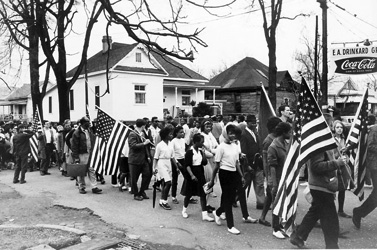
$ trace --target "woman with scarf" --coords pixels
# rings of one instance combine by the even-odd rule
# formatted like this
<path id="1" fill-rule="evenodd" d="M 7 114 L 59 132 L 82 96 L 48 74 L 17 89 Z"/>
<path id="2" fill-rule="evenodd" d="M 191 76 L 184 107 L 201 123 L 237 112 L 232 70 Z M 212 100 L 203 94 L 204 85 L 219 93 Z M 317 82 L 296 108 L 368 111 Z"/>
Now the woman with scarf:
<path id="1" fill-rule="evenodd" d="M 240 167 L 239 156 L 241 152 L 239 146 L 233 142 L 236 138 L 236 128 L 232 123 L 225 128 L 226 134 L 224 134 L 225 141 L 218 146 L 214 159 L 216 164 L 212 176 L 210 183 L 208 184 L 208 188 L 213 188 L 214 183 L 217 172 L 219 173 L 220 186 L 222 191 L 221 198 L 221 203 L 219 208 L 213 212 L 216 224 L 221 225 L 220 215 L 225 212 L 228 229 L 228 232 L 235 234 L 240 234 L 240 231 L 234 227 L 234 222 L 233 218 L 232 205 L 236 196 L 238 183 L 240 182 L 244 185 L 245 181 Z"/>
<path id="2" fill-rule="evenodd" d="M 212 130 L 212 121 L 209 119 L 204 119 L 201 124 L 201 135 L 203 135 L 204 139 L 203 147 L 204 149 L 205 155 L 207 159 L 207 163 L 204 167 L 204 172 L 207 183 L 211 180 L 212 174 L 215 167 L 214 158 L 214 157 L 216 153 L 216 149 L 218 145 L 217 141 L 211 132 Z M 214 207 L 208 204 L 207 205 L 207 211 L 210 212 L 214 211 L 215 209 Z M 216 197 L 216 194 L 212 193 L 212 197 Z M 209 196 L 207 197 L 207 203 L 208 201 Z"/>

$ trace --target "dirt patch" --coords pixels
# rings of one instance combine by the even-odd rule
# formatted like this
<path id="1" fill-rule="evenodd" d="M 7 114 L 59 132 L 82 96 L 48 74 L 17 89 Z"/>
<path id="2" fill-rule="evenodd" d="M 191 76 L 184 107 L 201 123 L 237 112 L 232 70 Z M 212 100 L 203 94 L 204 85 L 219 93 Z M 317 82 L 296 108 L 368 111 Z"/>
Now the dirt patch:
<path id="1" fill-rule="evenodd" d="M 61 206 L 53 205 L 51 200 L 48 194 L 39 194 L 34 197 L 23 197 L 12 188 L 4 184 L 0 184 L 0 224 L 5 225 L 15 225 L 24 226 L 25 228 L 0 229 L 0 249 L 12 250 L 21 249 L 41 244 L 47 244 L 59 250 L 62 246 L 68 246 L 80 242 L 80 236 L 66 231 L 32 227 L 38 224 L 47 224 L 65 226 L 82 230 L 86 232 L 89 238 L 116 238 L 121 239 L 125 238 L 125 231 L 106 223 L 90 209 L 77 209 Z"/>
<path id="2" fill-rule="evenodd" d="M 42 244 L 47 244 L 56 249 L 60 249 L 69 246 L 77 244 L 81 242 L 80 237 L 76 234 L 60 230 L 47 229 L 43 228 L 30 228 L 27 227 L 23 228 L 0 229 L 0 234 L 1 244 L 0 249 L 8 250 L 13 249 L 27 249 L 27 248 Z"/>

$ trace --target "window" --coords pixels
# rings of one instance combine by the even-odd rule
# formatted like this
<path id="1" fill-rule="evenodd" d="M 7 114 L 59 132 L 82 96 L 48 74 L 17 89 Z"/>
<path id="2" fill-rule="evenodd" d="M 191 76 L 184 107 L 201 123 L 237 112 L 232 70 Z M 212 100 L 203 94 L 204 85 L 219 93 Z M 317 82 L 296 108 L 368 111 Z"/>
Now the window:
<path id="1" fill-rule="evenodd" d="M 190 103 L 191 95 L 190 90 L 182 90 L 182 104 L 183 106 L 187 106 L 191 104 Z"/>
<path id="2" fill-rule="evenodd" d="M 235 93 L 234 95 L 234 99 L 235 111 L 239 113 L 242 112 L 241 99 L 241 94 L 239 93 Z"/>
<path id="3" fill-rule="evenodd" d="M 141 62 L 141 53 L 138 52 L 134 55 L 136 55 L 136 62 Z"/>
<path id="4" fill-rule="evenodd" d="M 100 107 L 100 88 L 99 86 L 95 86 L 95 105 L 99 107 Z"/>
<path id="5" fill-rule="evenodd" d="M 74 94 L 73 90 L 70 90 L 69 95 L 70 110 L 74 110 Z"/>
<path id="6" fill-rule="evenodd" d="M 49 100 L 49 113 L 52 113 L 52 98 L 50 95 Z"/>
<path id="7" fill-rule="evenodd" d="M 135 103 L 138 104 L 145 104 L 146 102 L 146 98 L 145 100 L 146 94 L 145 88 L 146 86 L 144 85 L 135 85 L 134 90 L 135 88 Z"/>

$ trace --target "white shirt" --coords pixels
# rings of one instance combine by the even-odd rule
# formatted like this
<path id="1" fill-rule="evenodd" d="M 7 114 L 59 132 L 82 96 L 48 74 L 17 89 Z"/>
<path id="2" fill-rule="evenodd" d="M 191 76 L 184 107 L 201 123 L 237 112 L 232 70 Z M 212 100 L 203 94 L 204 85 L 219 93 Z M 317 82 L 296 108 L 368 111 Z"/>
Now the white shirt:
<path id="1" fill-rule="evenodd" d="M 239 155 L 240 153 L 239 149 L 240 147 L 234 143 L 229 144 L 225 143 L 222 143 L 218 146 L 215 157 L 215 162 L 219 162 L 220 164 L 220 169 L 226 170 L 229 171 L 236 171 L 236 165 L 239 159 Z"/>
<path id="2" fill-rule="evenodd" d="M 249 132 L 252 136 L 254 138 L 255 142 L 257 142 L 255 133 L 252 131 L 247 127 L 244 129 Z"/>
<path id="3" fill-rule="evenodd" d="M 184 159 L 185 155 L 185 139 L 181 138 L 180 139 L 176 138 L 174 138 L 170 143 L 174 150 L 175 159 Z"/>

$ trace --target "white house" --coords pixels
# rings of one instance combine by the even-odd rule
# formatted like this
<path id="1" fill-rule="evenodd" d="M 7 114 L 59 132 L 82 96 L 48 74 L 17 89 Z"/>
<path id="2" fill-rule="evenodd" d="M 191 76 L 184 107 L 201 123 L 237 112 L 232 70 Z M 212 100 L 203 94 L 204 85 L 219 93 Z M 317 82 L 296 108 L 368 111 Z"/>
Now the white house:
<path id="1" fill-rule="evenodd" d="M 120 120 L 134 121 L 138 118 L 156 116 L 162 118 L 168 113 L 175 117 L 182 109 L 190 115 L 192 111 L 191 101 L 198 103 L 204 101 L 204 89 L 213 88 L 204 85 L 209 81 L 199 74 L 191 70 L 167 56 L 163 57 L 154 52 L 148 52 L 144 45 L 138 44 L 132 44 L 112 43 L 110 37 L 109 60 L 108 57 L 108 46 L 106 37 L 102 39 L 103 49 L 87 60 L 88 88 L 88 103 L 90 115 L 96 117 L 96 105 L 114 118 Z M 71 119 L 76 120 L 85 115 L 85 76 L 84 70 L 70 91 L 70 99 Z M 56 87 L 47 92 L 43 102 L 44 114 L 45 119 L 53 121 L 59 121 L 57 88 Z M 73 77 L 76 67 L 67 73 L 67 77 Z M 106 68 L 109 68 L 109 83 L 107 87 L 106 74 Z"/>

